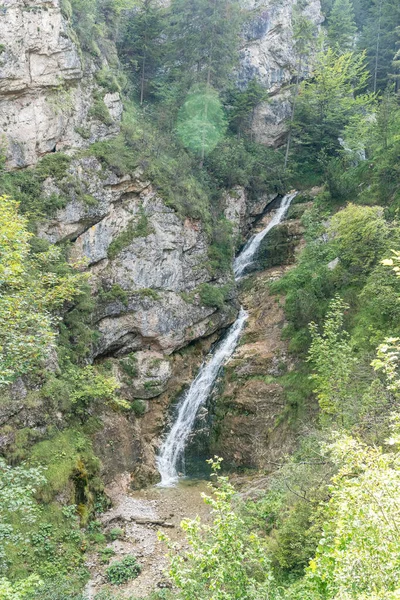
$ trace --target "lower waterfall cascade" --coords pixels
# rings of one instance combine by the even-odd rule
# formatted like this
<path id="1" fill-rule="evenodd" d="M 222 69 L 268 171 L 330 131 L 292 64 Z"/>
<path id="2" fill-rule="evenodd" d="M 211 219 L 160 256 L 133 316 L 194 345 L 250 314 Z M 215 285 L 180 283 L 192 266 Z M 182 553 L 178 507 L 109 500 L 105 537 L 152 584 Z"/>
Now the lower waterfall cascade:
<path id="1" fill-rule="evenodd" d="M 221 341 L 212 350 L 200 368 L 199 372 L 188 390 L 183 396 L 177 407 L 177 414 L 171 428 L 162 443 L 157 461 L 157 467 L 161 477 L 160 486 L 165 487 L 173 486 L 178 482 L 180 477 L 178 467 L 183 459 L 185 448 L 193 428 L 199 408 L 206 402 L 214 386 L 221 369 L 232 356 L 237 346 L 248 315 L 242 306 L 238 316 Z M 262 241 L 269 232 L 283 220 L 290 205 L 298 192 L 291 192 L 282 198 L 280 205 L 270 222 L 262 231 L 250 238 L 234 261 L 233 266 L 236 282 L 244 276 L 248 267 L 252 264 Z"/>

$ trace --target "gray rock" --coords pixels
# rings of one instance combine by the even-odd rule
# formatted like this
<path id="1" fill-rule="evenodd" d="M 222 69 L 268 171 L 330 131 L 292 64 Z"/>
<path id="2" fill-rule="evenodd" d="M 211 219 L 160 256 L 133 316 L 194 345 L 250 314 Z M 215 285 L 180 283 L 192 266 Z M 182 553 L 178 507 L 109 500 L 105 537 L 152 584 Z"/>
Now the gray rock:
<path id="1" fill-rule="evenodd" d="M 256 78 L 267 90 L 271 96 L 268 101 L 256 108 L 252 124 L 252 131 L 256 140 L 267 145 L 278 146 L 282 143 L 286 129 L 284 121 L 290 115 L 290 108 L 286 88 L 294 77 L 298 66 L 298 57 L 294 46 L 293 27 L 292 19 L 294 6 L 298 4 L 297 0 L 283 0 L 279 3 L 275 0 L 243 0 L 243 5 L 250 11 L 251 17 L 245 28 L 244 35 L 245 40 L 241 53 L 238 81 L 239 86 L 244 90 L 252 79 Z M 323 21 L 321 10 L 320 0 L 305 0 L 301 13 L 317 26 Z M 308 67 L 306 64 L 303 71 L 306 76 Z"/>
<path id="2" fill-rule="evenodd" d="M 95 66 L 90 62 L 84 67 L 81 60 L 79 49 L 72 38 L 68 24 L 61 11 L 59 0 L 8 0 L 0 14 L 0 38 L 5 50 L 0 53 L 0 137 L 5 136 L 7 151 L 7 167 L 18 168 L 35 164 L 38 158 L 51 151 L 60 150 L 66 151 L 85 146 L 98 139 L 103 139 L 118 132 L 123 107 L 118 94 L 104 94 L 104 101 L 116 125 L 107 126 L 89 117 L 89 112 L 93 102 L 93 92 L 95 88 L 101 92 L 94 80 Z M 90 131 L 90 139 L 84 139 L 76 129 L 83 126 Z"/>

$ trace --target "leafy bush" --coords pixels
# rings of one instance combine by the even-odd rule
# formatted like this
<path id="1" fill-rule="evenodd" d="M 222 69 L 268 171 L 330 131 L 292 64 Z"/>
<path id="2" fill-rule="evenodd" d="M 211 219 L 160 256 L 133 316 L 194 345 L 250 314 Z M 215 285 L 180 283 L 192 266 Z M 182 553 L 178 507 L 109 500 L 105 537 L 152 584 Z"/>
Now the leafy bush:
<path id="1" fill-rule="evenodd" d="M 106 574 L 109 582 L 115 585 L 120 585 L 132 579 L 135 579 L 139 575 L 141 571 L 141 567 L 134 556 L 128 555 L 121 560 L 115 562 L 109 566 L 106 570 Z"/>

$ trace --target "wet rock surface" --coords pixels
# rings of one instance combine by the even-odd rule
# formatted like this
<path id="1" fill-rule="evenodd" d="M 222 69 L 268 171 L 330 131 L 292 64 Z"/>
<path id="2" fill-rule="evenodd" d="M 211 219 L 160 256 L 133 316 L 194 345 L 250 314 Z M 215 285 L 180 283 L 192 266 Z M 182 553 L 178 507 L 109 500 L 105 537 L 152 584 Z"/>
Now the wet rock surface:
<path id="1" fill-rule="evenodd" d="M 216 394 L 209 408 L 210 413 L 208 418 L 211 428 L 208 452 L 224 457 L 226 465 L 233 469 L 250 468 L 268 470 L 273 470 L 276 462 L 293 449 L 296 442 L 294 433 L 287 418 L 288 403 L 282 378 L 296 366 L 288 351 L 288 342 L 282 339 L 282 330 L 285 324 L 284 299 L 269 292 L 269 284 L 281 277 L 293 262 L 296 252 L 302 243 L 302 228 L 298 219 L 288 219 L 272 230 L 266 237 L 260 252 L 262 259 L 254 264 L 259 268 L 263 263 L 279 265 L 246 277 L 241 284 L 240 300 L 249 315 L 245 330 L 234 356 L 226 366 Z M 256 227 L 260 230 L 267 225 L 273 213 L 269 213 Z M 275 242 L 282 237 L 282 247 Z M 293 234 L 287 236 L 288 230 Z"/>

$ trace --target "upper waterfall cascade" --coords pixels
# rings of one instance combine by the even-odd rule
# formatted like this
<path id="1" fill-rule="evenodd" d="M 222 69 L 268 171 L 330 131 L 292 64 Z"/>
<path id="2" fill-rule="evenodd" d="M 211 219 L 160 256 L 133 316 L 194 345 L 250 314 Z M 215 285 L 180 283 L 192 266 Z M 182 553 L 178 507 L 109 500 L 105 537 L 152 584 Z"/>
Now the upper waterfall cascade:
<path id="1" fill-rule="evenodd" d="M 236 280 L 240 279 L 244 275 L 246 270 L 253 262 L 260 245 L 265 236 L 277 225 L 282 221 L 292 201 L 299 192 L 294 192 L 287 194 L 282 200 L 279 208 L 268 225 L 260 232 L 250 238 L 234 261 L 233 268 Z"/>
<path id="2" fill-rule="evenodd" d="M 183 396 L 177 407 L 177 416 L 161 447 L 157 461 L 157 465 L 161 478 L 160 486 L 173 486 L 179 479 L 178 467 L 183 457 L 186 445 L 193 428 L 199 408 L 205 403 L 213 388 L 221 368 L 229 359 L 235 351 L 248 315 L 242 306 L 237 319 L 220 342 L 216 345 L 202 365 L 197 376 L 194 380 L 189 389 Z M 281 222 L 297 192 L 292 192 L 284 197 L 278 209 L 267 227 L 250 239 L 235 260 L 233 265 L 236 280 L 240 279 L 244 274 L 247 268 L 253 261 L 263 238 L 277 225 Z"/>

